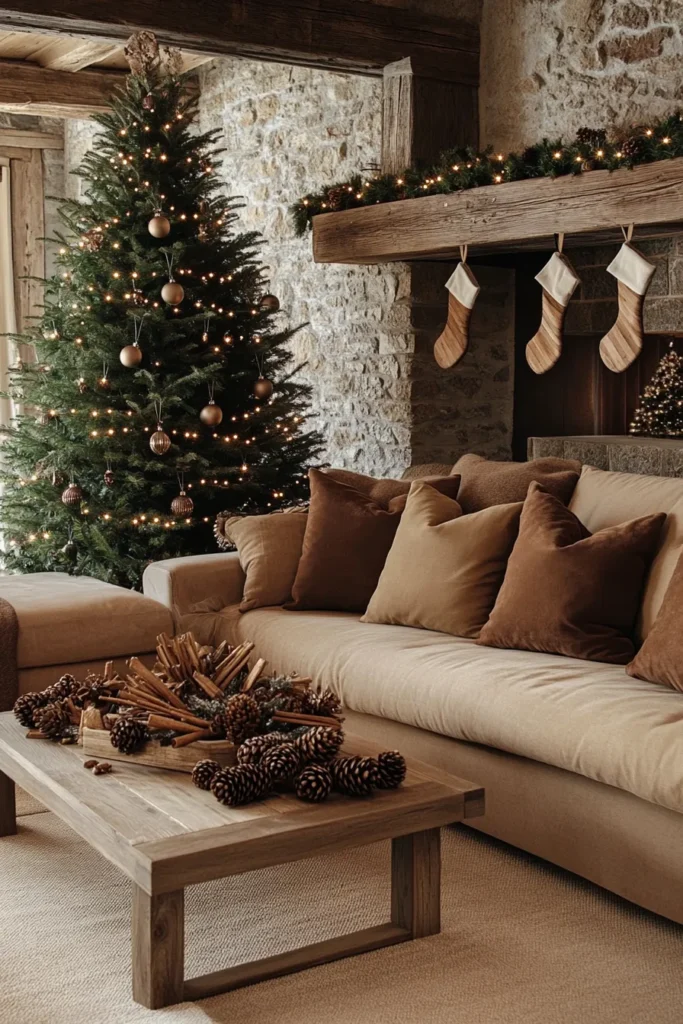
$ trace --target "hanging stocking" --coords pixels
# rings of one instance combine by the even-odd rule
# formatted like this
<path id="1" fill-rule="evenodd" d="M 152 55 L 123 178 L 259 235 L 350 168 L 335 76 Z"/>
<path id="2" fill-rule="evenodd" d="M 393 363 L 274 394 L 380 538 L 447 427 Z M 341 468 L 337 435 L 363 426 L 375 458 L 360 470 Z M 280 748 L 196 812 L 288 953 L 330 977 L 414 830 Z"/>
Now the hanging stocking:
<path id="1" fill-rule="evenodd" d="M 526 361 L 535 374 L 543 374 L 552 368 L 560 357 L 562 349 L 563 326 L 566 310 L 571 297 L 579 283 L 579 279 L 568 260 L 562 253 L 564 234 L 558 234 L 557 239 L 557 250 L 535 278 L 541 285 L 543 290 L 542 303 L 542 320 L 538 331 L 526 346 Z"/>
<path id="2" fill-rule="evenodd" d="M 460 246 L 461 261 L 445 285 L 449 292 L 448 303 L 448 319 L 445 327 L 435 344 L 434 350 L 435 358 L 440 367 L 444 369 L 450 368 L 462 358 L 468 346 L 469 338 L 468 334 L 471 312 L 481 289 L 467 263 L 467 246 Z"/>
<path id="3" fill-rule="evenodd" d="M 656 269 L 649 261 L 630 244 L 633 231 L 633 224 L 626 230 L 622 228 L 625 240 L 616 256 L 606 270 L 618 280 L 618 316 L 615 324 L 600 342 L 600 355 L 605 365 L 615 373 L 624 372 L 639 355 L 643 345 L 643 310 L 644 298 Z"/>

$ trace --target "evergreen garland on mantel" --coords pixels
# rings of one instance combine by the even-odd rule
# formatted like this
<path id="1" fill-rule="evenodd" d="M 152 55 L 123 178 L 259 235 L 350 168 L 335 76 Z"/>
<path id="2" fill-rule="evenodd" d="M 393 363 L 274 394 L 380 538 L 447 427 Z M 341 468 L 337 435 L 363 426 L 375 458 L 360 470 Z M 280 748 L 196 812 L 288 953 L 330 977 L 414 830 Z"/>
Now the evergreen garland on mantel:
<path id="1" fill-rule="evenodd" d="M 399 175 L 358 174 L 347 181 L 339 182 L 301 198 L 291 209 L 297 234 L 302 236 L 316 214 L 438 194 L 447 194 L 478 187 L 544 177 L 552 178 L 599 169 L 614 170 L 683 156 L 683 116 L 679 110 L 649 126 L 638 126 L 621 133 L 615 131 L 610 134 L 603 128 L 581 128 L 572 142 L 545 139 L 519 153 L 502 154 L 490 147 L 481 152 L 467 146 L 445 151 L 436 166 L 430 169 L 409 168 Z"/>

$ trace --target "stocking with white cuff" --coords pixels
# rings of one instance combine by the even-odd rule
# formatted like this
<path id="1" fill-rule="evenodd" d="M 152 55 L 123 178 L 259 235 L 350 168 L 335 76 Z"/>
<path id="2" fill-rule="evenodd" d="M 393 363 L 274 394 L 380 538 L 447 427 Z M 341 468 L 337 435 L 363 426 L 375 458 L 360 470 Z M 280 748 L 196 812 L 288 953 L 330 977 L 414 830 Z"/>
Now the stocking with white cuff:
<path id="1" fill-rule="evenodd" d="M 443 331 L 435 343 L 434 352 L 435 358 L 440 367 L 446 369 L 456 364 L 462 357 L 467 349 L 469 341 L 469 324 L 471 313 L 480 290 L 479 286 L 471 270 L 467 264 L 467 246 L 461 246 L 461 261 L 445 285 L 449 292 L 448 307 L 448 319 Z"/>
<path id="2" fill-rule="evenodd" d="M 538 331 L 526 346 L 526 357 L 528 365 L 537 374 L 543 374 L 552 368 L 560 357 L 562 350 L 563 327 L 566 310 L 572 295 L 580 281 L 572 266 L 562 252 L 563 235 L 558 235 L 558 249 L 535 278 L 543 287 L 542 306 L 542 320 Z"/>
<path id="3" fill-rule="evenodd" d="M 643 312 L 644 298 L 656 269 L 644 256 L 630 244 L 633 228 L 632 224 L 624 234 L 626 240 L 606 270 L 618 280 L 618 316 L 614 325 L 600 342 L 600 355 L 603 362 L 609 369 L 616 373 L 625 371 L 641 352 L 643 343 Z"/>

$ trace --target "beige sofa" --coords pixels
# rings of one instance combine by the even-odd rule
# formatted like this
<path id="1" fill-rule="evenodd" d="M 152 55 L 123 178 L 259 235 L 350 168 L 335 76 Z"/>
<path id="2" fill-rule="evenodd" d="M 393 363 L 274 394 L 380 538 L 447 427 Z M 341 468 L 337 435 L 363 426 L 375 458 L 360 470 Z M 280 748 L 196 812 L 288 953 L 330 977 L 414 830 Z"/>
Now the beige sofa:
<path id="1" fill-rule="evenodd" d="M 473 641 L 411 628 L 365 624 L 354 615 L 325 612 L 288 612 L 277 607 L 238 612 L 244 578 L 236 554 L 218 554 L 158 562 L 145 572 L 144 592 L 172 609 L 178 630 L 191 629 L 205 642 L 251 639 L 274 671 L 305 673 L 339 694 L 348 709 L 348 729 L 485 785 L 487 793 L 486 814 L 472 826 L 565 867 L 647 908 L 683 923 L 683 694 L 629 677 L 623 667 L 534 653 L 478 647 Z M 683 544 L 683 480 L 610 473 L 584 468 L 571 507 L 592 531 L 655 511 L 669 512 L 663 540 L 645 588 L 638 631 L 644 637 L 651 628 Z"/>

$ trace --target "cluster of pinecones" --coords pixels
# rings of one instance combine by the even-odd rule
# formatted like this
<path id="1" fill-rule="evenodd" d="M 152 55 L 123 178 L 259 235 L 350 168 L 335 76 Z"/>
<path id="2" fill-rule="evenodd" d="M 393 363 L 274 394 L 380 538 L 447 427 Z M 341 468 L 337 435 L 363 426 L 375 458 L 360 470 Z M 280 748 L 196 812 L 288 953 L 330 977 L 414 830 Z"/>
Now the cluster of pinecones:
<path id="1" fill-rule="evenodd" d="M 344 737 L 341 730 L 320 726 L 310 729 L 292 741 L 285 733 L 273 733 L 252 737 L 240 746 L 237 753 L 238 765 L 224 769 L 216 762 L 209 760 L 199 761 L 192 773 L 193 783 L 199 788 L 212 791 L 220 803 L 236 806 L 259 799 L 271 792 L 279 784 L 291 784 L 297 797 L 302 800 L 316 803 L 325 800 L 333 790 L 351 796 L 369 796 L 375 788 L 389 789 L 398 787 L 406 777 L 405 759 L 396 751 L 386 751 L 376 758 L 356 756 L 338 756 Z"/>
<path id="2" fill-rule="evenodd" d="M 21 695 L 14 704 L 14 714 L 23 727 L 30 729 L 37 729 L 51 739 L 58 739 L 65 735 L 71 724 L 71 715 L 69 704 L 78 709 L 83 708 L 108 692 L 106 679 L 102 676 L 91 673 L 82 681 L 77 680 L 72 674 L 65 674 L 55 684 L 40 692 L 31 692 Z"/>

